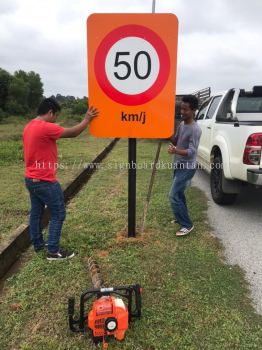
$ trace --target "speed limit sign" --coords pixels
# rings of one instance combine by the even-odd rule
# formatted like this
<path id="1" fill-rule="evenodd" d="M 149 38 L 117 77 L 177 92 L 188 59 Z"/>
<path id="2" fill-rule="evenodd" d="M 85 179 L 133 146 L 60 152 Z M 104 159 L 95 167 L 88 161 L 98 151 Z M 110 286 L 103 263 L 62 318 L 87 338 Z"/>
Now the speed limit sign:
<path id="1" fill-rule="evenodd" d="M 103 137 L 156 138 L 169 137 L 174 131 L 175 84 L 176 80 L 177 41 L 178 23 L 176 16 L 172 14 L 94 14 L 89 17 L 87 22 L 88 38 L 88 66 L 89 88 L 89 105 L 94 105 L 100 110 L 100 116 L 92 122 L 90 130 L 93 135 Z"/>

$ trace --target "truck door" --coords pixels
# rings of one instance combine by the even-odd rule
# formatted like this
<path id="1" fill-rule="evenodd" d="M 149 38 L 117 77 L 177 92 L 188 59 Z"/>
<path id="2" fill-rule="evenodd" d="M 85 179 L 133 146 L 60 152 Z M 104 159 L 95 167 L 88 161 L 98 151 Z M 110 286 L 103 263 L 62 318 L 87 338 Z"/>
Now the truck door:
<path id="1" fill-rule="evenodd" d="M 207 112 L 203 121 L 202 122 L 202 134 L 201 138 L 202 148 L 202 152 L 203 158 L 205 162 L 210 163 L 210 146 L 212 134 L 214 123 L 214 117 L 218 108 L 219 105 L 222 98 L 222 95 L 216 95 L 218 96 L 214 96 L 210 104 Z"/>
<path id="2" fill-rule="evenodd" d="M 199 159 L 199 161 L 202 165 L 203 159 L 204 161 L 203 156 L 204 152 L 203 151 L 205 147 L 204 143 L 203 142 L 203 135 L 205 131 L 204 128 L 204 122 L 205 116 L 209 106 L 211 99 L 210 97 L 209 99 L 204 102 L 203 103 L 200 108 L 196 117 L 197 122 L 199 125 L 202 131 L 202 135 L 200 141 L 198 149 L 197 156 Z"/>

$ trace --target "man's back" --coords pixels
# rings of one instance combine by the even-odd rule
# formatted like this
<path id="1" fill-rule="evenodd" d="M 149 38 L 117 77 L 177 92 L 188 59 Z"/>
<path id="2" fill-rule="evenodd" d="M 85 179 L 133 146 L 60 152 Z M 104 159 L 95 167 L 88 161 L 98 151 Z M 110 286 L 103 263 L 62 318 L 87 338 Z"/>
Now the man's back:
<path id="1" fill-rule="evenodd" d="M 56 181 L 57 157 L 57 151 L 56 140 L 60 137 L 64 130 L 64 128 L 56 124 L 37 119 L 34 119 L 28 123 L 24 129 L 23 135 L 25 168 L 25 177 L 34 178 L 47 181 L 54 182 Z"/>

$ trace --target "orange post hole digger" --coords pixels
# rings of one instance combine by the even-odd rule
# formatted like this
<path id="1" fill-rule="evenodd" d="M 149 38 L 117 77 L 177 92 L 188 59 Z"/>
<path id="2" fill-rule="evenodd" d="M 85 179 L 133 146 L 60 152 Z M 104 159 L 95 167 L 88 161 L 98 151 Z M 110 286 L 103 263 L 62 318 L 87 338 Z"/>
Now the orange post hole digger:
<path id="1" fill-rule="evenodd" d="M 128 328 L 129 323 L 134 317 L 139 318 L 141 315 L 141 295 L 142 289 L 139 284 L 127 286 L 95 289 L 90 289 L 81 294 L 80 301 L 80 314 L 77 320 L 74 315 L 75 298 L 68 298 L 68 305 L 69 327 L 74 332 L 85 332 L 89 329 L 91 330 L 94 343 L 103 342 L 103 347 L 105 350 L 108 346 L 108 341 L 110 336 L 114 337 L 118 340 L 124 339 L 125 333 Z M 92 301 L 93 297 L 97 299 L 92 302 L 91 311 L 87 314 L 85 310 L 85 304 Z M 127 299 L 127 307 L 125 304 L 122 298 Z"/>

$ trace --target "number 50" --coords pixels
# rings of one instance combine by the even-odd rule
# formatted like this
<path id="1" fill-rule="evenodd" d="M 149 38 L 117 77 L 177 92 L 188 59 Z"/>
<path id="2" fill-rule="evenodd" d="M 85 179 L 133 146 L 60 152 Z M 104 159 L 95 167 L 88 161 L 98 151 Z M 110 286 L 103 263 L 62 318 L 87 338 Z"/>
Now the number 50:
<path id="1" fill-rule="evenodd" d="M 151 59 L 149 54 L 145 51 L 140 51 L 135 55 L 134 62 L 134 72 L 137 78 L 142 80 L 147 79 L 151 72 Z M 127 61 L 121 60 L 120 61 L 120 56 L 126 56 L 130 55 L 130 52 L 116 52 L 114 67 L 118 67 L 121 65 L 125 66 L 127 70 L 125 75 L 124 76 L 120 76 L 117 72 L 114 72 L 115 77 L 120 80 L 125 80 L 126 78 L 127 80 L 130 75 L 132 70 L 130 65 Z M 139 57 L 142 55 L 146 56 L 147 62 L 147 71 L 145 75 L 141 75 L 138 70 L 138 63 Z"/>

